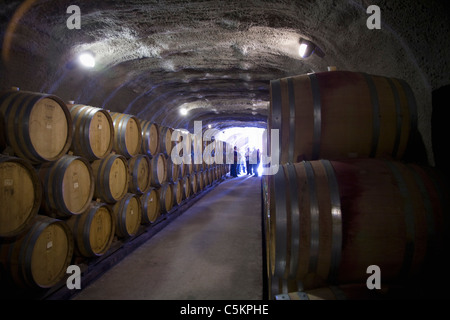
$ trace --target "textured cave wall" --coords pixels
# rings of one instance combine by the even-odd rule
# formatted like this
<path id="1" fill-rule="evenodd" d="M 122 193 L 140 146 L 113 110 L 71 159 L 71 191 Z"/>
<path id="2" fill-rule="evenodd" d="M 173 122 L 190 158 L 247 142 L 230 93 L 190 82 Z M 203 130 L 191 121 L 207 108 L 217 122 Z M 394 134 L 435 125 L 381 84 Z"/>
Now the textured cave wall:
<path id="1" fill-rule="evenodd" d="M 247 125 L 265 127 L 269 102 L 269 82 L 273 79 L 312 72 L 326 71 L 327 66 L 335 66 L 340 70 L 358 71 L 404 79 L 412 86 L 418 104 L 419 128 L 427 148 L 428 158 L 433 163 L 431 143 L 431 91 L 450 83 L 450 10 L 445 1 L 398 0 L 274 1 L 253 0 L 209 1 L 131 1 L 43 0 L 39 1 L 4 1 L 0 10 L 2 53 L 0 89 L 16 86 L 24 90 L 53 93 L 67 101 L 72 100 L 114 111 L 130 113 L 172 127 L 192 129 L 194 120 L 202 120 L 205 125 L 210 123 L 219 128 Z M 303 60 L 298 57 L 298 40 L 300 36 L 310 39 L 320 46 L 326 54 L 323 58 L 315 55 Z M 90 49 L 96 54 L 97 64 L 93 70 L 82 69 L 73 62 L 77 53 Z M 375 3 L 381 8 L 382 30 L 368 30 L 366 7 Z M 69 5 L 78 5 L 81 10 L 81 30 L 69 30 L 65 24 L 69 16 L 65 11 Z M 182 105 L 189 110 L 188 116 L 182 117 L 178 111 Z"/>

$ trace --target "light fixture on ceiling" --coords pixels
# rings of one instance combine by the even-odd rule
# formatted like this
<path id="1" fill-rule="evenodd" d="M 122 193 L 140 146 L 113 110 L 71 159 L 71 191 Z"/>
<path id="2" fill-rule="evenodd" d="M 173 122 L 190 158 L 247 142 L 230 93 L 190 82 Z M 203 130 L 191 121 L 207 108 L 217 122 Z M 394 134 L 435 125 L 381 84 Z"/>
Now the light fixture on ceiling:
<path id="1" fill-rule="evenodd" d="M 179 111 L 181 115 L 186 116 L 188 112 L 189 111 L 185 108 L 181 108 Z"/>
<path id="2" fill-rule="evenodd" d="M 86 52 L 82 52 L 78 57 L 79 61 L 81 65 L 87 68 L 91 68 L 95 67 L 95 56 L 93 52 L 89 51 L 84 51 Z"/>
<path id="3" fill-rule="evenodd" d="M 212 125 L 210 124 L 208 124 L 208 128 L 211 129 L 212 127 Z"/>
<path id="4" fill-rule="evenodd" d="M 299 42 L 300 44 L 299 49 L 299 53 L 300 57 L 304 59 L 309 57 L 314 53 L 321 57 L 324 57 L 324 52 L 317 45 L 310 41 L 302 38 L 300 38 Z"/>

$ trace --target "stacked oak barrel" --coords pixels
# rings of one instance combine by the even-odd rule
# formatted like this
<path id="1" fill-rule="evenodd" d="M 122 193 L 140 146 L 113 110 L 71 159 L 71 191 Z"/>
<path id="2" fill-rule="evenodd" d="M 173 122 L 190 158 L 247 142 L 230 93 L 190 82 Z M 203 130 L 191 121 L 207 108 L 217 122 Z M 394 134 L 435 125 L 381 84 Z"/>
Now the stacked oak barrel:
<path id="1" fill-rule="evenodd" d="M 114 241 L 121 242 L 137 235 L 139 231 L 156 223 L 174 208 L 202 190 L 198 185 L 198 173 L 203 173 L 206 167 L 194 170 L 194 164 L 173 164 L 170 155 L 175 142 L 171 141 L 173 129 L 140 119 L 132 115 L 112 112 L 91 106 L 64 102 L 55 95 L 15 90 L 1 93 L 0 101 L 0 281 L 19 289 L 51 288 L 60 284 L 65 276 L 68 265 L 75 264 L 104 255 L 111 247 Z M 209 179 L 208 184 L 221 180 L 227 173 L 225 165 L 215 165 L 206 168 L 220 172 Z"/>
<path id="2" fill-rule="evenodd" d="M 371 275 L 370 266 L 380 267 L 382 288 L 417 286 L 425 274 L 436 273 L 448 243 L 449 212 L 445 197 L 448 183 L 433 167 L 407 159 L 405 155 L 414 148 L 418 137 L 416 103 L 411 87 L 403 80 L 355 72 L 333 71 L 291 77 L 270 81 L 271 99 L 268 122 L 269 136 L 271 128 L 279 130 L 279 147 L 271 151 L 279 154 L 280 164 L 277 174 L 263 178 L 263 204 L 265 216 L 265 234 L 270 298 L 288 298 L 302 296 L 307 298 L 310 292 L 326 293 L 321 298 L 343 298 L 346 292 L 353 292 L 348 297 L 368 298 L 367 280 Z"/>

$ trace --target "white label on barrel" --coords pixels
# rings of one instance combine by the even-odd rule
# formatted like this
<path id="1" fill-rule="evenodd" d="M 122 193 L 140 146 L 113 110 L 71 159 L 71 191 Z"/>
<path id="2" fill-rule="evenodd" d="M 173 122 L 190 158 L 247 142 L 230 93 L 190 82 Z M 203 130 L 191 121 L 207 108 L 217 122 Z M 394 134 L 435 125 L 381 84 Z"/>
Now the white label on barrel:
<path id="1" fill-rule="evenodd" d="M 98 126 L 99 131 L 100 130 L 102 129 L 102 125 L 100 123 Z"/>
<path id="2" fill-rule="evenodd" d="M 4 182 L 4 186 L 12 186 L 13 184 L 13 179 L 5 179 Z"/>
<path id="3" fill-rule="evenodd" d="M 77 172 L 74 172 L 72 178 L 74 190 L 75 188 L 76 190 L 79 186 L 78 176 Z"/>
<path id="4" fill-rule="evenodd" d="M 153 202 L 153 198 L 149 198 L 151 199 L 148 201 Z"/>
<path id="5" fill-rule="evenodd" d="M 132 211 L 131 209 L 131 215 L 135 214 L 134 213 L 133 209 Z"/>
<path id="6" fill-rule="evenodd" d="M 47 129 L 52 129 L 52 124 L 51 123 L 47 123 L 46 126 Z"/>
<path id="7" fill-rule="evenodd" d="M 52 248 L 53 244 L 52 240 L 51 242 L 50 240 L 47 244 L 47 249 L 48 249 Z"/>

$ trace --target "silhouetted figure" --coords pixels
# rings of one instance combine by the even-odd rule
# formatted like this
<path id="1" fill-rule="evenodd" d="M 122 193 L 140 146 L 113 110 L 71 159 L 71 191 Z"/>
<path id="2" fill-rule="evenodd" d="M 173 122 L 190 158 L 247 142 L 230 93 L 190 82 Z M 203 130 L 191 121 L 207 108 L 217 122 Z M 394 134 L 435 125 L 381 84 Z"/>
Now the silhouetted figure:
<path id="1" fill-rule="evenodd" d="M 256 178 L 257 176 L 258 178 L 258 170 L 260 162 L 260 151 L 261 150 L 257 149 L 256 154 L 256 164 L 254 166 L 254 170 L 253 170 Z"/>
<path id="2" fill-rule="evenodd" d="M 248 147 L 247 150 L 245 154 L 246 167 L 247 175 L 251 175 L 251 167 L 249 163 L 250 151 L 250 150 Z"/>
<path id="3" fill-rule="evenodd" d="M 231 164 L 231 166 L 230 173 L 232 177 L 237 177 L 237 167 L 238 155 L 237 148 L 235 145 L 234 150 L 234 155 L 233 164 Z"/>

